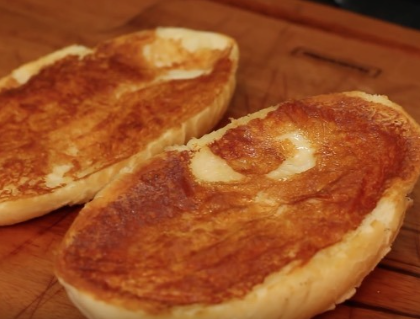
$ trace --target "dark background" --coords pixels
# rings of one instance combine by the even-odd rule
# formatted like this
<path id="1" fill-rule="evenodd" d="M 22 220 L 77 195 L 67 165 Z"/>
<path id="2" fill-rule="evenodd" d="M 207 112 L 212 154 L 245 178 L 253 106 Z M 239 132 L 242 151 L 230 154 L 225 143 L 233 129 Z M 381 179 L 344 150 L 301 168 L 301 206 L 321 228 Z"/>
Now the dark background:
<path id="1" fill-rule="evenodd" d="M 320 3 L 340 8 L 375 18 L 388 21 L 409 28 L 420 30 L 420 0 L 307 0 L 310 1 Z"/>

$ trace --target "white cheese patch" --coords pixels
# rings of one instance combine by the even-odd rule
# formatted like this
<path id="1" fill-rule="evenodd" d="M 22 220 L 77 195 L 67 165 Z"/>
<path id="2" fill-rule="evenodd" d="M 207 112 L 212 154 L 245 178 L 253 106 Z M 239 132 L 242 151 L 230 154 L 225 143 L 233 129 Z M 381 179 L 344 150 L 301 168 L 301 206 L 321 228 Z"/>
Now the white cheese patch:
<path id="1" fill-rule="evenodd" d="M 258 192 L 254 199 L 255 202 L 261 205 L 271 206 L 275 206 L 278 204 L 276 200 L 263 191 L 259 191 L 261 192 Z"/>
<path id="2" fill-rule="evenodd" d="M 151 65 L 155 66 L 158 68 L 170 67 L 177 63 L 182 63 L 184 57 L 177 52 L 176 48 L 167 44 L 166 45 L 157 43 L 152 43 L 143 47 L 142 52 L 143 55 Z"/>
<path id="3" fill-rule="evenodd" d="M 71 178 L 63 176 L 72 168 L 72 165 L 68 164 L 63 164 L 65 165 L 60 165 L 54 166 L 53 171 L 47 175 L 46 174 L 45 181 L 45 185 L 50 188 L 53 188 L 61 185 L 70 181 L 71 181 Z"/>
<path id="4" fill-rule="evenodd" d="M 277 180 L 287 178 L 299 173 L 306 171 L 314 167 L 316 163 L 316 160 L 314 154 L 314 150 L 311 146 L 309 141 L 298 131 L 293 131 L 293 132 L 285 134 L 279 137 L 280 140 L 289 140 L 295 147 L 297 151 L 293 157 L 287 159 L 276 169 L 265 175 L 268 177 Z"/>
<path id="5" fill-rule="evenodd" d="M 73 156 L 77 156 L 79 152 L 79 150 L 77 146 L 75 145 L 69 144 L 65 152 L 68 155 Z"/>
<path id="6" fill-rule="evenodd" d="M 237 181 L 245 177 L 231 168 L 226 161 L 221 158 L 213 153 L 207 146 L 205 146 L 195 153 L 192 159 L 191 158 L 190 168 L 193 174 L 197 180 L 207 182 L 228 182 Z"/>
<path id="7" fill-rule="evenodd" d="M 230 42 L 228 38 L 219 34 L 210 32 L 201 31 L 197 31 L 180 28 L 157 28 L 156 32 L 157 36 L 161 38 L 172 39 L 181 41 L 182 46 L 189 52 L 194 52 L 200 49 L 205 49 L 222 50 L 228 47 Z"/>
<path id="8" fill-rule="evenodd" d="M 158 28 L 156 31 L 157 39 L 151 43 L 146 45 L 142 48 L 142 54 L 150 64 L 155 66 L 158 68 L 170 67 L 175 65 L 184 63 L 187 59 L 191 59 L 190 55 L 201 50 L 223 50 L 227 48 L 232 44 L 232 40 L 229 38 L 220 34 L 209 32 L 197 31 L 180 28 Z M 237 52 L 232 52 L 232 54 L 237 54 Z"/>

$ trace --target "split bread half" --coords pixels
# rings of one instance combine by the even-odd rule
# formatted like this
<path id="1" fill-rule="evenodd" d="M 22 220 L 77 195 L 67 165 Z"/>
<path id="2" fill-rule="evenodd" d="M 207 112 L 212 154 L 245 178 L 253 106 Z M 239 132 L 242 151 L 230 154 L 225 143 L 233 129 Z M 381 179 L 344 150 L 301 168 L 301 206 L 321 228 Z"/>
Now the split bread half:
<path id="1" fill-rule="evenodd" d="M 8 76 L 0 80 L 0 205 L 0 225 L 13 224 L 43 215 L 65 205 L 85 203 L 114 178 L 120 170 L 138 165 L 169 145 L 185 143 L 190 137 L 198 137 L 211 130 L 221 118 L 226 110 L 235 87 L 235 77 L 238 61 L 238 47 L 233 39 L 221 34 L 178 28 L 158 28 L 126 35 L 105 42 L 92 49 L 77 45 L 70 46 L 16 69 Z"/>
<path id="2" fill-rule="evenodd" d="M 364 278 L 388 252 L 398 232 L 410 203 L 408 196 L 417 181 L 420 171 L 420 129 L 416 122 L 399 106 L 382 96 L 356 92 L 346 92 L 288 101 L 233 121 L 225 127 L 200 138 L 191 140 L 184 146 L 173 146 L 150 160 L 144 165 L 122 175 L 103 190 L 83 208 L 66 235 L 57 255 L 56 274 L 72 301 L 87 318 L 208 319 L 212 318 L 299 319 L 310 318 L 329 309 L 351 297 Z"/>

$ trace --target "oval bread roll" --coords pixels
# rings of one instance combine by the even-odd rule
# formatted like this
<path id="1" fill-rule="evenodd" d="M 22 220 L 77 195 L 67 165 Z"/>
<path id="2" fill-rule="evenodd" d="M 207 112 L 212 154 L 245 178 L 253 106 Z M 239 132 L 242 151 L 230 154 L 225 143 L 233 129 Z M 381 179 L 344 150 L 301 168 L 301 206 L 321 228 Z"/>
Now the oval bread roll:
<path id="1" fill-rule="evenodd" d="M 173 143 L 185 143 L 189 138 L 200 136 L 207 132 L 220 120 L 226 109 L 235 87 L 235 76 L 238 60 L 238 49 L 234 39 L 221 34 L 177 28 L 159 28 L 137 32 L 107 41 L 92 49 L 77 45 L 70 46 L 19 68 L 0 81 L 0 204 L 0 225 L 12 224 L 40 216 L 65 205 L 81 204 L 89 200 L 121 170 L 136 166 Z"/>
<path id="2" fill-rule="evenodd" d="M 88 318 L 207 319 L 213 318 L 298 319 L 310 318 L 329 309 L 351 297 L 364 278 L 387 253 L 403 221 L 405 212 L 410 203 L 408 196 L 420 174 L 420 129 L 416 122 L 398 106 L 385 97 L 358 92 L 349 92 L 318 96 L 285 102 L 234 121 L 221 129 L 197 139 L 192 139 L 184 146 L 171 147 L 142 166 L 120 176 L 82 209 L 66 236 L 57 255 L 56 274 L 72 301 Z"/>

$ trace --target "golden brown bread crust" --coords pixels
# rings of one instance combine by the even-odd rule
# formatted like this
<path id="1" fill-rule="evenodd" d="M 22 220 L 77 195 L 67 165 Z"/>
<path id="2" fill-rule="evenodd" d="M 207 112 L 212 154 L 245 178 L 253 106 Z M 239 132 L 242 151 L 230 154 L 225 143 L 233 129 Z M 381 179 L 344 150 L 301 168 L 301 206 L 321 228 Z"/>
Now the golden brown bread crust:
<path id="1" fill-rule="evenodd" d="M 2 137 L 0 144 L 0 224 L 9 224 L 35 217 L 67 204 L 83 203 L 88 200 L 114 176 L 123 167 L 135 165 L 169 145 L 183 143 L 192 136 L 201 136 L 215 125 L 226 109 L 234 88 L 238 54 L 235 42 L 226 36 L 183 29 L 162 28 L 139 32 L 102 43 L 91 51 L 82 47 L 74 47 L 54 54 L 44 61 L 29 64 L 14 72 L 0 83 L 0 133 Z"/>
<path id="2" fill-rule="evenodd" d="M 113 183 L 83 209 L 65 239 L 57 261 L 57 275 L 75 302 L 91 318 L 97 318 L 100 313 L 117 315 L 126 318 L 243 318 L 308 318 L 349 297 L 364 277 L 387 252 L 402 222 L 408 203 L 406 196 L 411 190 L 420 172 L 420 130 L 416 123 L 398 106 L 381 97 L 352 93 L 326 95 L 289 102 L 236 121 L 219 131 L 189 142 L 186 147 L 177 147 L 149 161 L 147 165 Z M 203 162 L 200 153 L 208 149 Z M 217 169 L 225 173 L 216 178 Z M 214 169 L 206 173 L 206 166 Z"/>

